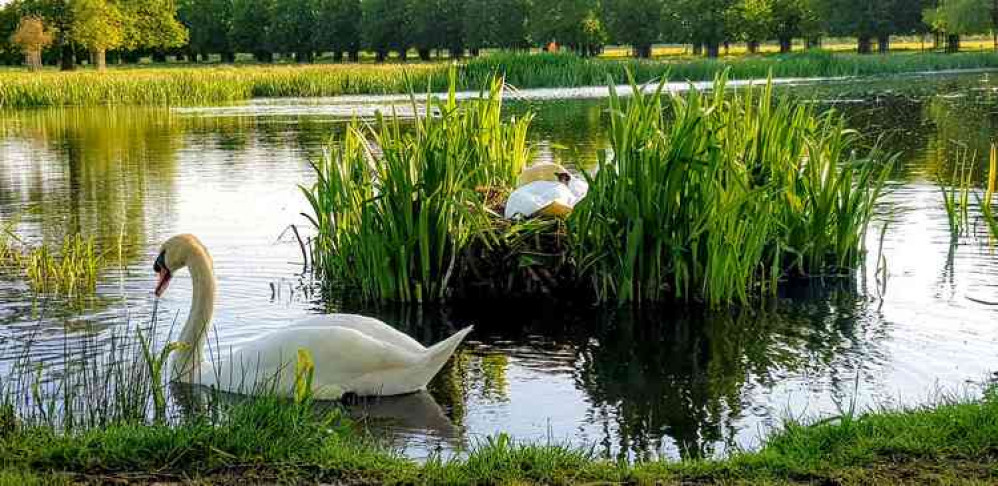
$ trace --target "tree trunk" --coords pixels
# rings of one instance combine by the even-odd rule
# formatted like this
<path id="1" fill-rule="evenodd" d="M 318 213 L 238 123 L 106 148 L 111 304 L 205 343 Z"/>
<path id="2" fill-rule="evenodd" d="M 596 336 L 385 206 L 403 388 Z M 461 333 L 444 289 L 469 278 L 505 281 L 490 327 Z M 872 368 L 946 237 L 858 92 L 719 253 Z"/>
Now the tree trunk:
<path id="1" fill-rule="evenodd" d="M 223 51 L 221 54 L 221 59 L 223 63 L 227 63 L 231 64 L 235 62 L 235 52 L 229 51 Z"/>
<path id="2" fill-rule="evenodd" d="M 464 48 L 459 46 L 454 46 L 450 48 L 449 47 L 449 51 L 452 59 L 460 59 L 464 57 Z"/>
<path id="3" fill-rule="evenodd" d="M 338 63 L 342 62 L 344 58 L 343 53 L 343 51 L 337 49 L 333 51 L 333 58 L 334 62 Z"/>
<path id="4" fill-rule="evenodd" d="M 780 52 L 784 54 L 792 52 L 792 38 L 784 36 L 779 38 Z"/>
<path id="5" fill-rule="evenodd" d="M 870 54 L 872 51 L 872 42 L 870 36 L 865 35 L 858 37 L 858 45 L 857 50 L 859 54 Z"/>
<path id="6" fill-rule="evenodd" d="M 652 46 L 649 44 L 645 44 L 641 45 L 635 45 L 634 50 L 635 57 L 646 59 L 650 58 L 652 53 Z"/>
<path id="7" fill-rule="evenodd" d="M 890 34 L 881 34 L 877 36 L 878 46 L 878 52 L 881 54 L 888 54 L 890 47 Z"/>
<path id="8" fill-rule="evenodd" d="M 432 52 L 430 48 L 424 48 L 419 48 L 418 51 L 418 55 L 420 59 L 424 61 L 428 61 L 432 59 L 431 58 Z"/>
<path id="9" fill-rule="evenodd" d="M 476 47 L 470 49 L 470 55 L 473 57 L 478 57 L 480 54 L 480 48 Z"/>
<path id="10" fill-rule="evenodd" d="M 956 34 L 951 34 L 947 36 L 946 51 L 950 53 L 957 53 L 960 49 L 960 36 Z"/>
<path id="11" fill-rule="evenodd" d="M 406 62 L 408 59 L 408 49 L 403 47 L 398 50 L 399 56 L 399 60 L 402 62 Z"/>
<path id="12" fill-rule="evenodd" d="M 383 49 L 384 48 L 379 48 L 376 52 L 376 60 L 377 62 L 382 63 L 386 60 L 388 55 L 387 50 Z"/>
<path id="13" fill-rule="evenodd" d="M 719 58 L 720 48 L 719 42 L 714 41 L 706 42 L 706 56 L 709 58 Z"/>
<path id="14" fill-rule="evenodd" d="M 40 70 L 42 66 L 41 55 L 41 50 L 34 50 L 32 51 L 25 51 L 25 63 L 30 71 L 36 71 Z"/>
<path id="15" fill-rule="evenodd" d="M 806 38 L 806 49 L 810 50 L 811 49 L 820 49 L 822 42 L 821 37 L 816 36 Z"/>
<path id="16" fill-rule="evenodd" d="M 351 50 L 349 53 L 349 61 L 352 62 L 359 62 L 359 50 Z"/>
<path id="17" fill-rule="evenodd" d="M 72 46 L 67 42 L 62 45 L 61 52 L 61 62 L 60 69 L 63 71 L 71 71 L 75 69 L 75 52 Z"/>
<path id="18" fill-rule="evenodd" d="M 759 41 L 753 40 L 751 40 L 747 42 L 747 49 L 750 54 L 757 54 L 759 50 Z"/>
<path id="19" fill-rule="evenodd" d="M 166 55 L 164 51 L 160 50 L 155 50 L 152 54 L 152 61 L 156 63 L 166 63 Z"/>
<path id="20" fill-rule="evenodd" d="M 692 52 L 694 56 L 698 56 L 702 55 L 703 51 L 703 43 L 699 42 L 694 42 Z"/>
<path id="21" fill-rule="evenodd" d="M 97 71 L 102 72 L 106 70 L 106 49 L 95 49 L 92 54 Z"/>

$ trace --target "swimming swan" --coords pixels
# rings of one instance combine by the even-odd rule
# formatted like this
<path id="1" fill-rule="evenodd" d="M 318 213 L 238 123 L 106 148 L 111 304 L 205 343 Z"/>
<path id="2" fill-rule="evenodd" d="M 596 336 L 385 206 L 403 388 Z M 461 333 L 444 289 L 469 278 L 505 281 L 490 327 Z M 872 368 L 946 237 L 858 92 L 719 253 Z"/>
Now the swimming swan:
<path id="1" fill-rule="evenodd" d="M 171 238 L 164 243 L 153 267 L 158 276 L 155 294 L 158 298 L 165 292 L 174 273 L 187 266 L 192 277 L 193 295 L 189 316 L 178 340 L 180 344 L 172 355 L 171 380 L 211 386 L 224 391 L 239 393 L 252 393 L 259 390 L 257 383 L 270 379 L 275 393 L 291 394 L 299 351 L 307 348 L 315 366 L 311 386 L 316 399 L 337 399 L 347 392 L 363 396 L 404 394 L 422 390 L 440 370 L 472 328 L 468 327 L 427 349 L 407 335 L 376 319 L 351 314 L 331 314 L 312 317 L 263 335 L 208 360 L 204 359 L 203 351 L 214 308 L 215 288 L 212 260 L 205 246 L 194 235 L 182 234 Z"/>

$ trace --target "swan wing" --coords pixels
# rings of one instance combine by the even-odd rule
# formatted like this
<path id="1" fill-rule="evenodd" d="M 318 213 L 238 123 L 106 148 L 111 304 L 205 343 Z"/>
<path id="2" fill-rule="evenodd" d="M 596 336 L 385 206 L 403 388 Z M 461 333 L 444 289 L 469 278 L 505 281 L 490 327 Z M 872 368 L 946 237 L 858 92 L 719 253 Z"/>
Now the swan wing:
<path id="1" fill-rule="evenodd" d="M 376 341 L 393 345 L 404 350 L 415 353 L 424 352 L 426 348 L 410 336 L 377 319 L 353 314 L 326 314 L 308 318 L 296 323 L 295 328 L 339 328 L 350 329 L 361 333 Z"/>

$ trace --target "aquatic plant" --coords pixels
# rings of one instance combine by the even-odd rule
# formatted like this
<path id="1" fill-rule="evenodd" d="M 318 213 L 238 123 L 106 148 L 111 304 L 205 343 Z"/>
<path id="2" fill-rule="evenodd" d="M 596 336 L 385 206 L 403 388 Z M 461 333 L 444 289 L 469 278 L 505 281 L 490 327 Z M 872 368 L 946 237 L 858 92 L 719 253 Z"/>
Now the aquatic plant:
<path id="1" fill-rule="evenodd" d="M 774 290 L 778 280 L 789 274 L 812 275 L 849 270 L 861 261 L 863 241 L 874 205 L 880 196 L 889 164 L 873 149 L 865 158 L 855 155 L 855 134 L 845 128 L 842 118 L 831 112 L 819 115 L 810 106 L 772 100 L 772 85 L 733 93 L 726 88 L 726 75 L 718 76 L 709 94 L 692 89 L 685 95 L 663 93 L 664 83 L 648 94 L 632 80 L 631 95 L 625 102 L 613 89 L 610 100 L 610 149 L 603 153 L 589 193 L 568 220 L 574 258 L 580 272 L 603 301 L 701 300 L 711 305 L 749 301 L 753 295 Z"/>
<path id="2" fill-rule="evenodd" d="M 978 202 L 983 216 L 991 235 L 994 239 L 998 239 L 998 217 L 994 214 L 993 203 L 994 196 L 998 182 L 998 147 L 993 143 L 990 148 L 989 159 L 989 169 L 987 183 L 987 187 L 985 191 L 983 201 L 979 198 Z"/>
<path id="3" fill-rule="evenodd" d="M 531 156 L 525 139 L 531 116 L 505 122 L 501 117 L 503 82 L 496 77 L 479 99 L 458 104 L 456 98 L 456 71 L 451 71 L 450 92 L 445 100 L 428 98 L 421 116 L 410 123 L 399 116 L 379 114 L 374 125 L 364 128 L 354 123 L 344 137 L 313 165 L 318 179 L 312 187 L 301 187 L 313 210 L 309 217 L 317 232 L 313 245 L 313 267 L 328 280 L 358 291 L 364 299 L 414 302 L 445 300 L 459 259 L 472 237 L 489 227 L 487 196 L 490 188 L 509 188 Z M 420 111 L 413 100 L 414 113 Z"/>
<path id="4" fill-rule="evenodd" d="M 58 250 L 47 243 L 32 245 L 26 243 L 15 234 L 12 223 L 0 228 L 0 267 L 12 268 L 21 273 L 34 292 L 79 296 L 95 291 L 100 270 L 105 264 L 105 257 L 96 250 L 95 238 L 77 234 L 66 236 Z"/>

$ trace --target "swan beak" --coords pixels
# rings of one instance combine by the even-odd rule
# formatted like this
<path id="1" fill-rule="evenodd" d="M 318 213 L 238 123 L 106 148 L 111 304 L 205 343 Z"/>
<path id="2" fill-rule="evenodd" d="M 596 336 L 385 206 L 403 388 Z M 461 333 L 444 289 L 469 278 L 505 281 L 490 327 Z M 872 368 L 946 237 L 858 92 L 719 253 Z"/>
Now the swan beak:
<path id="1" fill-rule="evenodd" d="M 172 277 L 172 274 L 165 264 L 164 254 L 161 252 L 154 263 L 154 270 L 157 274 L 158 278 L 154 293 L 157 298 L 161 297 L 163 293 L 167 290 L 169 284 Z"/>

